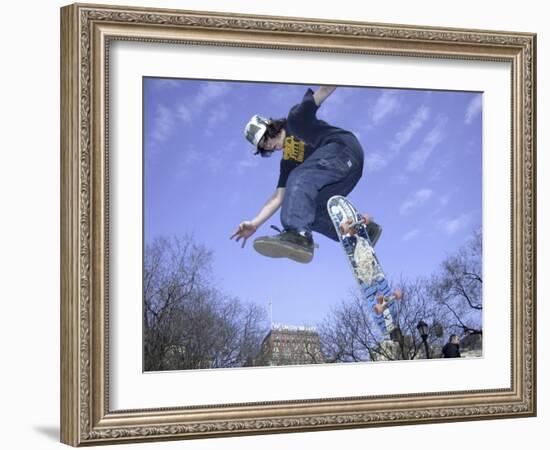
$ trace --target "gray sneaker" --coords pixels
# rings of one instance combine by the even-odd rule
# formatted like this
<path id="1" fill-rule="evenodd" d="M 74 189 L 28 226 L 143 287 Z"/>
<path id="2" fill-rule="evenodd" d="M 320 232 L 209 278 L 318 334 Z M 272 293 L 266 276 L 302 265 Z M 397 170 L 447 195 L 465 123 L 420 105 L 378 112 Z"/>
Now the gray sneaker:
<path id="1" fill-rule="evenodd" d="M 285 230 L 277 235 L 260 237 L 254 240 L 253 245 L 254 249 L 259 253 L 264 256 L 275 258 L 281 258 L 285 257 L 301 263 L 308 263 L 312 260 L 314 252 L 314 245 L 312 237 L 309 233 L 302 233 L 292 230 Z"/>

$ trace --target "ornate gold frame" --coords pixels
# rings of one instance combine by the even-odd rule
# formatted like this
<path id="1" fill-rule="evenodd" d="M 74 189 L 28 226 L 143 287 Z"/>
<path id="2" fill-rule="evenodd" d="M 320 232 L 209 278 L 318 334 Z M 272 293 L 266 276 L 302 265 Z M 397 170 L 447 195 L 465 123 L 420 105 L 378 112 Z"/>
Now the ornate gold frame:
<path id="1" fill-rule="evenodd" d="M 73 446 L 157 440 L 335 429 L 343 428 L 532 416 L 536 414 L 536 167 L 535 162 L 536 34 L 410 26 L 205 12 L 164 10 L 75 4 L 61 9 L 61 410 L 61 441 Z M 111 40 L 127 40 L 207 44 L 211 45 L 411 56 L 417 57 L 507 61 L 512 65 L 512 236 L 512 384 L 509 389 L 379 397 L 277 402 L 170 409 L 114 412 L 109 409 L 108 384 L 108 234 L 108 124 L 106 68 Z"/>

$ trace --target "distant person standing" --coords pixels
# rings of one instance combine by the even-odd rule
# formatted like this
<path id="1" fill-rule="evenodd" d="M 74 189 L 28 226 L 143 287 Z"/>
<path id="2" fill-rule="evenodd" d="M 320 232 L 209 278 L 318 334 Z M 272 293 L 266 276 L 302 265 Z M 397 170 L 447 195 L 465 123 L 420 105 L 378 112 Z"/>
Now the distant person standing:
<path id="1" fill-rule="evenodd" d="M 443 347 L 441 357 L 446 358 L 461 358 L 460 352 L 460 348 L 459 339 L 457 335 L 454 334 L 450 336 L 449 342 Z"/>

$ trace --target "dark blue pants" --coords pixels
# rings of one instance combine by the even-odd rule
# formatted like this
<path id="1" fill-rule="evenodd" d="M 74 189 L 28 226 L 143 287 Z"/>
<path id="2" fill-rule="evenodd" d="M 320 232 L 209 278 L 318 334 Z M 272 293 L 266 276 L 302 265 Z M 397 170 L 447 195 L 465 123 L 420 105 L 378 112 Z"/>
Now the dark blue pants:
<path id="1" fill-rule="evenodd" d="M 331 239 L 338 241 L 338 237 L 328 213 L 326 205 L 329 198 L 335 195 L 345 196 L 351 192 L 358 182 L 362 175 L 363 165 L 363 150 L 355 138 L 350 138 L 349 143 L 339 142 L 332 142 L 319 148 L 299 166 L 290 173 L 287 183 L 281 213 L 281 222 L 284 228 L 299 231 L 315 231 L 322 234 Z"/>

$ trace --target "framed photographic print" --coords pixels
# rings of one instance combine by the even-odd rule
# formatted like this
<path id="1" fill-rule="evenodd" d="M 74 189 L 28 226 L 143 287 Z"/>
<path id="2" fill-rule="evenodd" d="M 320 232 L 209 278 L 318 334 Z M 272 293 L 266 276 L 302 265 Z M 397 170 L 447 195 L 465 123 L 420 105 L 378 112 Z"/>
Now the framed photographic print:
<path id="1" fill-rule="evenodd" d="M 535 143 L 536 36 L 532 34 L 261 16 L 74 4 L 61 9 L 62 317 L 61 440 L 73 446 L 130 442 L 530 416 L 536 415 L 535 282 L 536 278 Z"/>

